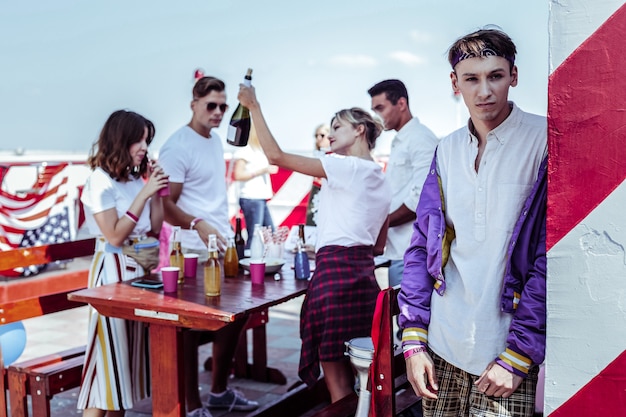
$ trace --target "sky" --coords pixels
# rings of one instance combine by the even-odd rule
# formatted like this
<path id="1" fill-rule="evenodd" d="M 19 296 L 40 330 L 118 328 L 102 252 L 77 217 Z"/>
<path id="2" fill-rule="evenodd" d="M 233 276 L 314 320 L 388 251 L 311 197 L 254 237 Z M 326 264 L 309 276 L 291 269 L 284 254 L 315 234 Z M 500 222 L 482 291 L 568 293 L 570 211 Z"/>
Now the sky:
<path id="1" fill-rule="evenodd" d="M 108 116 L 117 109 L 130 109 L 154 121 L 157 133 L 151 149 L 155 155 L 168 136 L 192 118 L 189 106 L 196 68 L 224 80 L 230 108 L 217 132 L 225 140 L 228 121 L 236 106 L 238 86 L 249 67 L 254 69 L 252 82 L 273 135 L 285 150 L 307 152 L 313 149 L 315 125 L 328 122 L 337 110 L 355 106 L 370 109 L 369 87 L 382 80 L 397 77 L 407 85 L 411 112 L 441 137 L 463 125 L 469 116 L 463 104 L 453 99 L 446 56 L 448 46 L 461 36 L 493 23 L 509 34 L 518 47 L 519 85 L 510 91 L 510 97 L 525 111 L 546 115 L 547 102 L 549 1 L 545 0 L 398 0 L 368 1 L 321 0 L 305 2 L 289 0 L 186 0 L 177 2 L 162 0 L 58 0 L 0 1 L 0 152 L 18 149 L 88 152 Z M 394 132 L 386 132 L 380 137 L 376 152 L 385 154 Z"/>

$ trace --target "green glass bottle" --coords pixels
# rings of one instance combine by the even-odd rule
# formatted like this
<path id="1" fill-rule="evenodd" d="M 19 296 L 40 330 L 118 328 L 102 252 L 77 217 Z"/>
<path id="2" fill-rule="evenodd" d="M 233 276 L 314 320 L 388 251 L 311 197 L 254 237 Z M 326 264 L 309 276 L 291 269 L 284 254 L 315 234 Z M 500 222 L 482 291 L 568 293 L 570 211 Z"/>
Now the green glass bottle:
<path id="1" fill-rule="evenodd" d="M 230 122 L 227 133 L 227 143 L 234 146 L 241 147 L 246 146 L 248 141 L 251 125 L 251 121 L 250 112 L 248 108 L 239 103 L 232 116 Z M 248 88 L 251 84 L 252 74 L 252 69 L 248 69 L 243 82 Z"/>

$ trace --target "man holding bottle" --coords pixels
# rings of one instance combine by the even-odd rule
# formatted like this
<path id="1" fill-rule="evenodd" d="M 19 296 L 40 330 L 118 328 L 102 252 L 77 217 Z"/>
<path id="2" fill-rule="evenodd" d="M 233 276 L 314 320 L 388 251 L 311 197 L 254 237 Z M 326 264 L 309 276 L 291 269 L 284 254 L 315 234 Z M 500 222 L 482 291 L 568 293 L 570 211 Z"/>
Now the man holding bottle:
<path id="1" fill-rule="evenodd" d="M 383 120 L 385 130 L 395 130 L 397 134 L 391 144 L 391 150 L 387 166 L 386 175 L 389 179 L 392 189 L 392 199 L 389 217 L 389 226 L 384 256 L 392 262 L 389 268 L 389 286 L 400 285 L 404 266 L 403 255 L 410 242 L 412 231 L 412 224 L 423 183 L 426 177 L 438 140 L 432 131 L 422 124 L 417 117 L 413 117 L 409 107 L 408 93 L 403 81 L 392 79 L 379 82 L 368 90 L 371 100 L 371 108 Z"/>
<path id="2" fill-rule="evenodd" d="M 192 117 L 190 122 L 172 134 L 160 150 L 159 163 L 170 175 L 170 195 L 164 199 L 165 219 L 169 224 L 182 227 L 181 240 L 183 252 L 199 253 L 201 262 L 208 259 L 207 243 L 209 234 L 216 234 L 218 245 L 222 251 L 226 245 L 226 238 L 233 235 L 229 221 L 222 139 L 212 130 L 219 126 L 228 107 L 226 103 L 225 84 L 219 79 L 212 77 L 202 77 L 195 83 L 191 103 Z M 246 411 L 258 408 L 257 402 L 247 400 L 240 392 L 228 388 L 227 382 L 234 353 L 241 332 L 245 323 L 245 319 L 235 322 L 216 332 L 213 338 L 211 392 L 206 406 L 201 403 L 198 387 L 198 359 L 199 331 L 185 331 L 184 341 L 186 402 L 189 417 L 211 417 L 208 408 L 222 408 Z"/>

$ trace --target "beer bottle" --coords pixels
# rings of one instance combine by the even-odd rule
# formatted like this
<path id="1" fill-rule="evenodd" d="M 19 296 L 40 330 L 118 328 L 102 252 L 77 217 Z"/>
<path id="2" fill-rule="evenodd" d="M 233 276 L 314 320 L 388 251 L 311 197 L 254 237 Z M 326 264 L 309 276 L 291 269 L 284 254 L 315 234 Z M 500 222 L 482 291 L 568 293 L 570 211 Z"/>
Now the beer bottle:
<path id="1" fill-rule="evenodd" d="M 246 243 L 242 235 L 241 218 L 237 216 L 236 221 L 236 227 L 234 241 L 237 254 L 240 260 L 244 258 L 245 245 Z"/>
<path id="2" fill-rule="evenodd" d="M 174 266 L 179 268 L 178 285 L 184 283 L 184 261 L 181 244 L 180 238 L 181 226 L 173 226 L 172 230 L 171 241 L 170 266 Z"/>
<path id="3" fill-rule="evenodd" d="M 234 277 L 237 275 L 239 267 L 239 260 L 235 244 L 234 238 L 230 237 L 228 240 L 228 245 L 225 254 L 223 264 L 224 262 L 224 275 L 228 277 Z"/>
<path id="4" fill-rule="evenodd" d="M 298 235 L 300 243 L 303 245 L 306 243 L 305 234 L 305 225 L 303 224 L 299 224 L 299 228 Z"/>
<path id="5" fill-rule="evenodd" d="M 204 268 L 204 276 L 205 294 L 208 296 L 219 296 L 221 293 L 221 271 L 218 256 L 217 238 L 215 234 L 209 234 L 208 255 L 208 259 Z"/>

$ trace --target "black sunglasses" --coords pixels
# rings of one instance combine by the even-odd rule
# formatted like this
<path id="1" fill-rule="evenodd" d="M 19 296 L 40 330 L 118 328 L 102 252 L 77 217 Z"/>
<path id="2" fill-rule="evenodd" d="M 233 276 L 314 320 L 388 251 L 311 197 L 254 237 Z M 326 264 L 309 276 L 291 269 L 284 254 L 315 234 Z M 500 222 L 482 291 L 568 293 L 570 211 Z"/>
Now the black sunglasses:
<path id="1" fill-rule="evenodd" d="M 206 105 L 207 110 L 209 111 L 213 111 L 218 107 L 219 107 L 221 112 L 224 113 L 228 110 L 229 106 L 228 104 L 224 103 L 219 104 L 214 102 L 207 102 Z"/>

